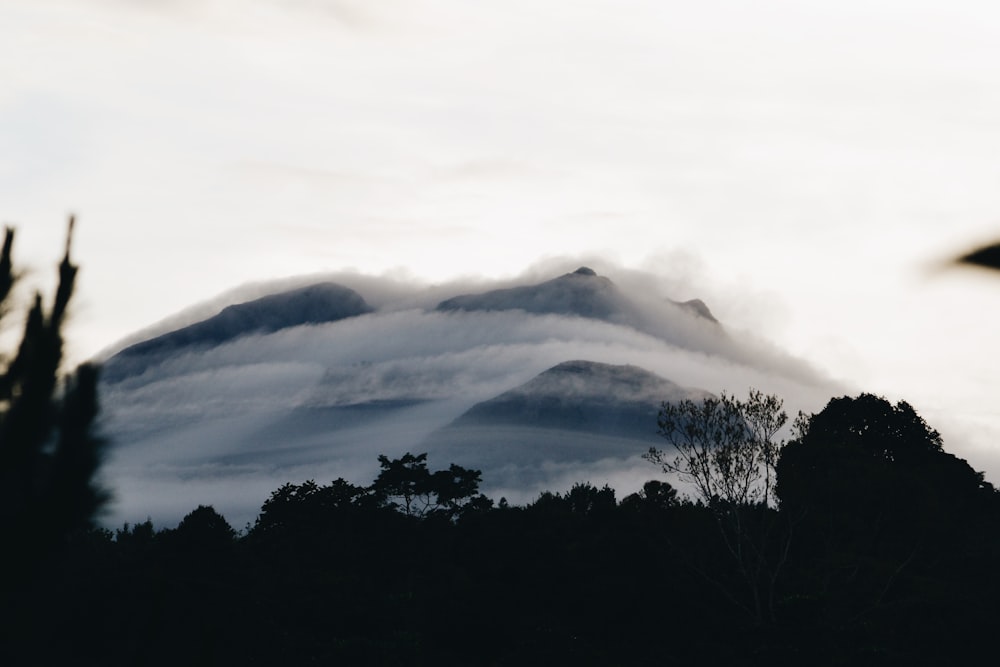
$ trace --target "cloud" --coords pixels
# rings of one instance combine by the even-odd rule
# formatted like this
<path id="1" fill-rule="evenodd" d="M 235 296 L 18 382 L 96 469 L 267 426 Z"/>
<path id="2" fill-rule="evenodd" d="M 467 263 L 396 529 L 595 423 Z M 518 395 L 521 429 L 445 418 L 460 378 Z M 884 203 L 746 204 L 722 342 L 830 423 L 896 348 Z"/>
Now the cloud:
<path id="1" fill-rule="evenodd" d="M 742 394 L 751 386 L 787 397 L 790 411 L 819 409 L 835 389 L 807 365 L 742 334 L 721 333 L 712 323 L 680 310 L 637 273 L 625 280 L 629 296 L 638 292 L 639 322 L 646 331 L 624 324 L 552 314 L 530 315 L 522 311 L 474 312 L 436 312 L 433 305 L 446 297 L 553 277 L 539 268 L 513 281 L 460 281 L 434 287 L 356 274 L 324 275 L 360 292 L 377 312 L 326 324 L 300 326 L 264 335 L 250 335 L 213 348 L 186 351 L 121 382 L 105 386 L 102 429 L 115 443 L 105 472 L 119 498 L 108 522 L 141 520 L 150 514 L 159 523 L 176 521 L 198 503 L 210 503 L 237 524 L 252 519 L 266 495 L 249 496 L 246 491 L 311 478 L 324 482 L 342 476 L 356 483 L 368 483 L 377 472 L 376 455 L 429 450 L 442 468 L 454 462 L 484 469 L 484 488 L 512 498 L 526 498 L 545 486 L 572 481 L 626 480 L 633 491 L 657 471 L 629 460 L 649 444 L 626 450 L 609 462 L 605 454 L 615 443 L 577 434 L 533 461 L 511 449 L 489 455 L 435 440 L 434 433 L 475 404 L 517 386 L 554 365 L 572 359 L 639 366 L 683 386 Z M 214 302 L 212 307 L 305 283 L 312 278 L 243 287 Z M 212 314 L 204 304 L 185 316 Z M 169 496 L 171 487 L 186 499 L 182 504 Z M 231 496 L 218 489 L 241 488 Z"/>

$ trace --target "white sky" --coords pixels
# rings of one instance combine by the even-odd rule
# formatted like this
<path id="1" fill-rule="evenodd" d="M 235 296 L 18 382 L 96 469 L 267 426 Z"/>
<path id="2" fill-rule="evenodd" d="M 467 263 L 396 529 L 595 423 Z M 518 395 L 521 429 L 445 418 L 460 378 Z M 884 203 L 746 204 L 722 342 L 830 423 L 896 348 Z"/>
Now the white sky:
<path id="1" fill-rule="evenodd" d="M 750 328 L 861 389 L 908 400 L 945 435 L 947 445 L 1000 483 L 1000 365 L 995 344 L 1000 327 L 1000 277 L 929 268 L 1000 231 L 1000 5 L 974 1 L 570 0 L 3 0 L 0 10 L 0 218 L 18 226 L 17 259 L 33 270 L 27 281 L 46 286 L 59 255 L 68 212 L 80 215 L 74 254 L 83 267 L 71 338 L 70 358 L 80 361 L 133 331 L 244 282 L 353 267 L 435 281 L 468 275 L 513 276 L 542 258 L 567 255 L 596 256 L 682 278 L 691 291 L 675 298 L 703 297 L 727 325 Z"/>

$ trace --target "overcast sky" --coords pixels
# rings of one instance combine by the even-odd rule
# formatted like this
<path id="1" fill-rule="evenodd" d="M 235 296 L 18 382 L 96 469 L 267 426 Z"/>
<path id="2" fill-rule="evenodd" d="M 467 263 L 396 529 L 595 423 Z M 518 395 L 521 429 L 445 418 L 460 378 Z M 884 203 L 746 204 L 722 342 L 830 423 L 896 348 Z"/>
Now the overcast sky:
<path id="1" fill-rule="evenodd" d="M 750 329 L 861 389 L 911 401 L 959 453 L 1000 483 L 1000 363 L 995 344 L 1000 327 L 1000 279 L 962 270 L 935 270 L 944 259 L 1000 235 L 1000 14 L 993 2 L 889 0 L 702 1 L 518 0 L 5 0 L 0 9 L 0 220 L 18 226 L 17 255 L 30 284 L 49 285 L 70 211 L 80 216 L 74 252 L 83 268 L 71 337 L 70 358 L 77 362 L 145 326 L 242 283 L 349 268 L 433 282 L 464 276 L 513 277 L 542 259 L 564 256 L 595 257 L 668 276 L 678 287 L 677 299 L 700 297 L 730 326 Z"/>

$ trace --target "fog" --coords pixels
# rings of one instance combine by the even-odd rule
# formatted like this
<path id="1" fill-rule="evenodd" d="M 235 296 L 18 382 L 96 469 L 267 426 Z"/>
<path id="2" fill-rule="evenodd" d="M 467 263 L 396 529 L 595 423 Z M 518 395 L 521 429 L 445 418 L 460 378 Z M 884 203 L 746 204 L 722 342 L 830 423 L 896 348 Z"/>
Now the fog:
<path id="1" fill-rule="evenodd" d="M 643 368 L 684 387 L 743 395 L 750 386 L 784 397 L 789 412 L 818 410 L 838 388 L 802 360 L 794 359 L 748 332 L 732 331 L 674 306 L 653 280 L 630 272 L 620 293 L 634 321 L 627 323 L 551 314 L 529 314 L 521 310 L 434 312 L 439 300 L 459 294 L 552 279 L 560 274 L 550 270 L 507 281 L 464 281 L 441 286 L 409 286 L 398 280 L 353 275 L 325 276 L 358 291 L 377 312 L 329 323 L 298 326 L 267 334 L 252 334 L 211 348 L 182 350 L 161 363 L 156 358 L 140 373 L 103 386 L 102 432 L 114 442 L 103 473 L 117 500 L 103 520 L 110 525 L 151 518 L 159 525 L 170 525 L 199 504 L 212 504 L 236 526 L 252 521 L 268 493 L 284 483 L 314 479 L 322 484 L 339 477 L 365 485 L 377 474 L 377 456 L 429 450 L 432 469 L 454 462 L 483 470 L 483 489 L 495 497 L 525 503 L 543 489 L 567 488 L 575 482 L 612 483 L 622 494 L 659 475 L 656 468 L 638 458 L 650 441 L 625 443 L 577 432 L 510 433 L 511 446 L 499 449 L 487 442 L 461 447 L 434 439 L 437 432 L 474 405 L 514 388 L 561 362 L 577 359 Z M 147 336 L 212 315 L 227 304 L 316 281 L 310 277 L 275 284 L 246 286 L 145 332 Z"/>

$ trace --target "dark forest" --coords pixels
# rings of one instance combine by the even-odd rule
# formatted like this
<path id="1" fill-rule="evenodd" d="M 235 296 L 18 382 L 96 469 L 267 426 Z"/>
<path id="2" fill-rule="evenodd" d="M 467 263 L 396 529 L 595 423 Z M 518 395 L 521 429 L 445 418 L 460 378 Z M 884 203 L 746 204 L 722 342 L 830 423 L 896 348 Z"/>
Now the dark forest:
<path id="1" fill-rule="evenodd" d="M 408 454 L 397 459 L 379 456 L 380 473 L 367 487 L 341 480 L 284 484 L 264 500 L 256 522 L 237 531 L 211 507 L 197 506 L 174 528 L 159 529 L 149 521 L 108 531 L 93 522 L 108 493 L 93 482 L 103 443 L 90 432 L 97 411 L 96 368 L 84 366 L 67 378 L 60 376 L 61 326 L 76 274 L 67 246 L 57 295 L 48 309 L 39 296 L 30 308 L 20 346 L 7 362 L 0 385 L 0 475 L 4 537 L 0 599 L 0 663 L 7 665 L 86 664 L 132 665 L 319 664 L 375 665 L 676 664 L 969 664 L 991 653 L 1000 589 L 1000 502 L 993 486 L 963 460 L 946 452 L 940 435 L 909 406 L 869 394 L 832 399 L 820 413 L 798 416 L 787 444 L 773 439 L 786 422 L 780 398 L 752 392 L 745 401 L 730 396 L 662 405 L 658 426 L 665 443 L 648 454 L 652 473 L 674 472 L 684 487 L 653 480 L 626 498 L 582 481 L 566 492 L 547 492 L 523 507 L 479 494 L 480 471 Z M 14 282 L 9 231 L 0 260 L 0 300 L 5 300 Z"/>

